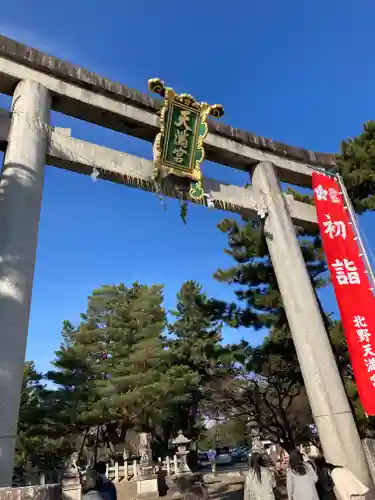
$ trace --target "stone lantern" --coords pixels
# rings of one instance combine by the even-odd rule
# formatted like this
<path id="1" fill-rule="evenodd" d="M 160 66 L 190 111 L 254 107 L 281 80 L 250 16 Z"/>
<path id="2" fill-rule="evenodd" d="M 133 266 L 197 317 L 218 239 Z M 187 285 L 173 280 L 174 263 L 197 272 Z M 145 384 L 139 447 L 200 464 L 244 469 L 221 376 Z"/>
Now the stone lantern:
<path id="1" fill-rule="evenodd" d="M 187 448 L 191 441 L 190 439 L 186 438 L 181 430 L 178 433 L 178 435 L 172 442 L 173 445 L 177 446 L 177 450 L 176 454 L 180 462 L 179 469 L 179 473 L 187 473 L 191 472 L 191 471 L 187 463 L 186 457 L 189 452 Z"/>

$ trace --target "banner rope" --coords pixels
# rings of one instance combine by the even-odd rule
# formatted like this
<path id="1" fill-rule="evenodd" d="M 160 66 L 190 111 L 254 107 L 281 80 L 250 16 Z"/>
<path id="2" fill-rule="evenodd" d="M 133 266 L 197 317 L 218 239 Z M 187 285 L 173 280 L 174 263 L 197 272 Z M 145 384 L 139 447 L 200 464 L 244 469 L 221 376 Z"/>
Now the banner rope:
<path id="1" fill-rule="evenodd" d="M 341 192 L 343 196 L 344 202 L 347 208 L 349 217 L 352 223 L 352 225 L 355 234 L 355 238 L 359 244 L 360 252 L 360 257 L 364 260 L 367 272 L 370 278 L 371 290 L 373 291 L 375 287 L 375 276 L 364 244 L 361 235 L 358 219 L 355 212 L 347 191 L 341 176 L 337 172 L 336 176 Z M 372 260 L 374 258 L 370 247 L 368 248 L 371 253 Z M 367 244 L 368 247 L 368 241 Z"/>

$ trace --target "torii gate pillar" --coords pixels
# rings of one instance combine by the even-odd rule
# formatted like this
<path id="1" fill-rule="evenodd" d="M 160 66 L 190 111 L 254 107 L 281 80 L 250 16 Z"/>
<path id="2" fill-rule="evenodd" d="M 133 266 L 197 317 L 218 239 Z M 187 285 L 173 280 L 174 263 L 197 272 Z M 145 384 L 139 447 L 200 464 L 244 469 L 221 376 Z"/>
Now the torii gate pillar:
<path id="1" fill-rule="evenodd" d="M 297 238 L 294 226 L 274 168 L 273 163 L 263 162 L 255 167 L 252 180 L 253 187 L 263 196 L 267 212 L 264 227 L 265 235 L 296 350 L 314 419 L 318 429 L 320 438 L 326 459 L 333 464 L 346 466 L 365 485 L 372 489 L 373 485 L 364 452 L 333 354 L 316 298 Z"/>
<path id="2" fill-rule="evenodd" d="M 47 126 L 50 112 L 50 95 L 48 90 L 40 84 L 32 81 L 20 81 L 15 90 L 12 103 L 12 118 L 0 183 L 0 338 L 7 339 L 0 346 L 0 487 L 12 485 L 12 471 L 24 366 L 37 243 L 48 136 Z"/>

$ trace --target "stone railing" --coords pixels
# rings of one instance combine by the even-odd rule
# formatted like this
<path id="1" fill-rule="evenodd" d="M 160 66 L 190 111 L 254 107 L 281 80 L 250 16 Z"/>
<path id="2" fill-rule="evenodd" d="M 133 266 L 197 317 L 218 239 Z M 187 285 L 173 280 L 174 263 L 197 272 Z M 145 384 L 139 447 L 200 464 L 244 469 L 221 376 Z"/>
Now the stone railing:
<path id="1" fill-rule="evenodd" d="M 61 484 L 51 484 L 49 485 L 38 485 L 21 487 L 5 488 L 0 488 L 0 500 L 61 500 Z"/>
<path id="2" fill-rule="evenodd" d="M 126 462 L 122 465 L 116 462 L 114 465 L 107 465 L 106 476 L 115 483 L 126 482 L 136 480 L 140 477 L 140 465 L 139 461 L 135 460 L 131 462 Z M 25 473 L 22 479 L 23 483 L 21 487 L 23 487 L 26 482 L 26 486 L 37 485 L 41 485 L 41 486 L 50 484 L 61 483 L 63 479 L 63 471 L 61 470 L 46 471 L 40 470 L 36 470 L 30 473 Z M 158 465 L 155 465 L 155 472 L 157 472 L 160 462 L 162 465 L 162 469 L 166 472 L 167 476 L 177 475 L 179 470 L 180 462 L 176 455 L 172 458 L 168 457 L 163 460 L 159 458 Z M 83 480 L 85 475 L 85 471 L 81 471 L 81 480 Z"/>
<path id="3" fill-rule="evenodd" d="M 120 465 L 116 463 L 112 466 L 107 465 L 107 469 L 106 473 L 107 477 L 115 483 L 126 481 L 137 480 L 140 475 L 140 462 L 135 460 L 130 464 L 125 461 L 124 465 Z M 162 464 L 162 469 L 166 472 L 168 476 L 178 473 L 179 461 L 175 455 L 172 459 L 168 457 L 162 461 L 161 458 L 158 462 Z M 157 470 L 159 465 L 155 465 L 155 473 Z"/>

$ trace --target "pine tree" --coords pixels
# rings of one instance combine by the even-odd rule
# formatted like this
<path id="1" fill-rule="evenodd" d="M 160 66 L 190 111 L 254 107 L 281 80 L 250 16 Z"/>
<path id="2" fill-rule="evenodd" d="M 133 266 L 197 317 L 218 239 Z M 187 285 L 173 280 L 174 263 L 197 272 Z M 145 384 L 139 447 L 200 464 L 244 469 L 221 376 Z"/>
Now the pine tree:
<path id="1" fill-rule="evenodd" d="M 342 177 L 350 199 L 355 210 L 359 214 L 375 210 L 375 121 L 369 121 L 363 124 L 363 132 L 356 137 L 341 141 L 341 153 L 336 158 L 337 164 L 336 169 Z M 357 426 L 362 436 L 373 432 L 375 428 L 375 419 L 366 417 L 360 402 L 357 387 L 355 383 L 344 333 L 341 321 L 331 321 L 330 328 L 332 345 L 349 400 L 356 417 Z"/>
<path id="2" fill-rule="evenodd" d="M 34 362 L 25 362 L 21 397 L 16 448 L 16 465 L 23 468 L 30 463 L 36 466 L 51 469 L 61 466 L 66 458 L 73 450 L 73 441 L 66 433 L 66 429 L 58 425 L 57 416 L 53 410 L 54 406 L 51 404 L 50 393 L 46 388 L 42 374 L 36 371 Z"/>
<path id="3" fill-rule="evenodd" d="M 178 301 L 173 316 L 177 319 L 169 325 L 169 330 L 172 337 L 168 344 L 169 359 L 172 366 L 178 366 L 184 370 L 187 375 L 186 385 L 184 393 L 172 403 L 175 409 L 171 413 L 175 421 L 191 439 L 196 440 L 203 427 L 202 405 L 208 395 L 209 386 L 212 381 L 225 378 L 230 373 L 232 357 L 230 349 L 223 347 L 221 343 L 222 339 L 221 333 L 222 325 L 211 313 L 208 307 L 209 301 L 207 297 L 202 291 L 202 287 L 194 281 L 187 281 L 182 286 L 177 296 Z"/>
<path id="4" fill-rule="evenodd" d="M 280 293 L 262 227 L 254 227 L 252 223 L 244 220 L 242 225 L 235 220 L 225 219 L 218 226 L 221 231 L 227 234 L 229 247 L 226 251 L 236 262 L 235 266 L 226 270 L 219 269 L 214 275 L 217 280 L 236 286 L 235 294 L 238 302 L 229 304 L 216 301 L 211 303 L 214 312 L 225 319 L 231 326 L 236 327 L 242 326 L 257 328 L 283 328 L 288 324 Z M 320 237 L 315 233 L 310 234 L 300 231 L 299 238 L 302 251 L 312 283 L 317 289 L 327 283 L 324 275 L 326 268 Z"/>
<path id="5" fill-rule="evenodd" d="M 302 377 L 281 297 L 262 227 L 256 227 L 251 223 L 244 220 L 242 225 L 237 221 L 226 219 L 219 226 L 220 230 L 228 235 L 229 249 L 225 251 L 234 258 L 236 265 L 226 270 L 219 269 L 215 274 L 216 279 L 235 286 L 236 302 L 230 303 L 215 301 L 210 302 L 213 313 L 233 327 L 252 327 L 256 329 L 265 329 L 269 332 L 261 346 L 254 348 L 244 341 L 242 354 L 237 350 L 237 356 L 243 375 L 215 389 L 216 400 L 226 401 L 228 415 L 243 415 L 244 410 L 250 419 L 255 419 L 264 433 L 283 440 L 287 446 L 294 446 L 296 438 L 307 431 L 311 416 L 304 391 Z M 315 233 L 307 234 L 300 230 L 298 237 L 312 284 L 318 288 L 326 283 L 326 266 L 319 236 Z M 297 402 L 303 409 L 303 417 L 299 409 L 299 416 L 295 418 Z M 296 427 L 297 421 L 303 421 L 303 425 Z M 301 406 L 302 399 L 306 402 Z"/>
<path id="6" fill-rule="evenodd" d="M 30 361 L 26 361 L 24 365 L 24 372 L 21 393 L 20 409 L 19 414 L 16 450 L 16 465 L 25 465 L 35 453 L 40 444 L 40 428 L 41 424 L 40 420 L 43 415 L 41 406 L 44 395 L 44 385 L 42 382 L 42 375 L 36 371 L 34 362 Z"/>
<path id="7" fill-rule="evenodd" d="M 364 124 L 362 133 L 356 137 L 341 142 L 341 154 L 337 156 L 337 169 L 342 176 L 350 198 L 357 213 L 375 209 L 375 121 L 369 121 Z"/>
<path id="8" fill-rule="evenodd" d="M 96 400 L 97 396 L 94 384 L 94 373 L 91 366 L 91 360 L 88 355 L 87 350 L 82 347 L 80 341 L 80 330 L 85 328 L 83 321 L 80 326 L 76 328 L 67 320 L 63 322 L 62 336 L 63 340 L 59 348 L 55 354 L 55 358 L 52 363 L 55 369 L 47 373 L 47 378 L 59 388 L 51 393 L 51 398 L 53 402 L 53 407 L 58 415 L 59 421 L 65 425 L 69 430 L 76 429 L 81 432 L 89 425 L 95 423 L 84 417 L 90 404 Z"/>
<path id="9" fill-rule="evenodd" d="M 222 231 L 228 234 L 229 248 L 227 252 L 233 257 L 237 265 L 227 271 L 219 270 L 215 275 L 217 279 L 237 286 L 236 292 L 237 302 L 229 304 L 216 301 L 212 305 L 217 317 L 223 317 L 232 327 L 243 326 L 269 329 L 269 334 L 261 348 L 279 351 L 280 345 L 283 352 L 282 357 L 290 368 L 290 377 L 299 372 L 299 368 L 285 313 L 265 240 L 261 230 L 256 229 L 246 221 L 241 225 L 234 221 L 225 219 L 219 226 Z M 337 164 L 335 168 L 342 176 L 350 198 L 357 213 L 375 209 L 375 121 L 364 124 L 364 132 L 357 137 L 341 142 L 342 153 L 337 156 Z M 373 425 L 371 421 L 365 419 L 359 403 L 357 390 L 354 381 L 345 340 L 340 322 L 333 322 L 324 311 L 321 303 L 316 295 L 337 362 L 349 399 L 357 417 L 357 424 L 363 435 Z M 325 257 L 321 247 L 321 243 L 317 230 L 306 234 L 300 234 L 299 239 L 312 284 L 316 290 L 327 282 Z M 310 195 L 301 195 L 289 189 L 299 201 L 314 203 Z"/>
<path id="10" fill-rule="evenodd" d="M 164 348 L 163 336 L 165 327 L 165 313 L 162 306 L 163 297 L 161 286 L 144 286 L 136 283 L 129 288 L 122 284 L 117 286 L 106 286 L 94 291 L 89 299 L 87 313 L 82 316 L 82 321 L 78 328 L 73 328 L 69 323 L 65 324 L 64 343 L 56 354 L 54 364 L 57 369 L 49 374 L 49 378 L 60 386 L 61 401 L 70 401 L 65 412 L 71 422 L 81 426 L 104 425 L 111 443 L 123 442 L 127 429 L 134 427 L 141 428 L 149 425 L 149 417 L 155 412 L 161 411 L 165 399 L 169 397 L 169 391 L 171 380 L 165 370 L 167 353 Z"/>
<path id="11" fill-rule="evenodd" d="M 230 447 L 234 447 L 240 444 L 247 445 L 248 444 L 249 431 L 246 418 L 237 418 L 235 419 L 228 419 L 222 422 L 217 423 L 205 431 L 199 441 L 199 448 L 202 450 L 207 450 L 211 448 L 214 448 L 221 443 L 226 446 Z"/>

